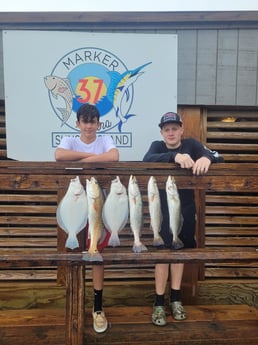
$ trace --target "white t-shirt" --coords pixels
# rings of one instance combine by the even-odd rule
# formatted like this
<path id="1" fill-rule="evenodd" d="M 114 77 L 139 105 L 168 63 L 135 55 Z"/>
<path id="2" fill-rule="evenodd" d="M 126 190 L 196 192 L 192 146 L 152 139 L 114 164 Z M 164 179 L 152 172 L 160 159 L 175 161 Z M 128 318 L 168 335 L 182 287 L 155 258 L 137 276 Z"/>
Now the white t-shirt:
<path id="1" fill-rule="evenodd" d="M 113 140 L 111 136 L 105 135 L 97 137 L 95 141 L 89 144 L 84 144 L 79 137 L 69 137 L 67 136 L 63 137 L 59 145 L 57 146 L 60 148 L 67 149 L 80 152 L 85 152 L 90 153 L 101 154 L 107 152 L 113 148 L 117 148 L 116 147 Z"/>

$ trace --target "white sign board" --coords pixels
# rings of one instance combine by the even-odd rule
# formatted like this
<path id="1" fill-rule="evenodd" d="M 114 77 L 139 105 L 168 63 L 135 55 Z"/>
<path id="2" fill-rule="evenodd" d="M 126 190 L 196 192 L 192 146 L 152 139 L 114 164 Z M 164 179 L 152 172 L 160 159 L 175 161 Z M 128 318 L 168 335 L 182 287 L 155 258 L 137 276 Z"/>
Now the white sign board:
<path id="1" fill-rule="evenodd" d="M 120 159 L 124 161 L 137 161 L 142 159 L 151 142 L 160 137 L 158 123 L 163 113 L 177 110 L 177 36 L 172 34 L 105 33 L 38 31 L 3 31 L 5 103 L 6 107 L 7 151 L 8 158 L 25 161 L 54 161 L 54 151 L 63 136 L 80 136 L 75 124 L 77 108 L 84 103 L 95 104 L 100 113 L 101 127 L 97 135 L 111 135 L 120 151 Z"/>

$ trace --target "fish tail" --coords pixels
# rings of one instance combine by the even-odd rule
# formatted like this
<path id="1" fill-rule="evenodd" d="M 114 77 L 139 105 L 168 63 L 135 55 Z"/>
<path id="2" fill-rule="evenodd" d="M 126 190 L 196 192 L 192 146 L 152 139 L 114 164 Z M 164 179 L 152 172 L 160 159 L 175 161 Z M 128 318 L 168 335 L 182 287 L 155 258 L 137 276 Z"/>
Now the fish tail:
<path id="1" fill-rule="evenodd" d="M 117 233 L 111 233 L 111 235 L 109 239 L 108 244 L 109 246 L 116 247 L 120 245 L 120 240 Z"/>
<path id="2" fill-rule="evenodd" d="M 140 253 L 146 251 L 148 251 L 147 247 L 140 242 L 138 243 L 134 243 L 132 250 L 134 253 Z"/>
<path id="3" fill-rule="evenodd" d="M 84 261 L 95 262 L 103 262 L 103 258 L 101 254 L 98 252 L 93 253 L 87 252 L 83 252 L 83 259 Z"/>
<path id="4" fill-rule="evenodd" d="M 68 237 L 65 244 L 65 247 L 70 249 L 74 249 L 79 247 L 79 244 L 78 240 L 76 236 L 76 234 L 73 234 L 69 233 Z"/>
<path id="5" fill-rule="evenodd" d="M 184 245 L 182 241 L 178 238 L 174 240 L 173 238 L 172 244 L 172 248 L 175 249 L 180 249 L 184 247 Z"/>
<path id="6" fill-rule="evenodd" d="M 156 236 L 155 238 L 154 236 L 153 242 L 153 246 L 155 247 L 159 247 L 164 246 L 164 242 L 162 238 L 160 236 Z"/>

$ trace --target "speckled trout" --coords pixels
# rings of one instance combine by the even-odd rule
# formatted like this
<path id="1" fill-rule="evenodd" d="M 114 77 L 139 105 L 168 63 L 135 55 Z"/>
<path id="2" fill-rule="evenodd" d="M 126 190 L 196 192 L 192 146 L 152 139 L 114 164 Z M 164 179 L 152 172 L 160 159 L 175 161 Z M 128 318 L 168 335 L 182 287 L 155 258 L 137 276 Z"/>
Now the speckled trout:
<path id="1" fill-rule="evenodd" d="M 142 199 L 139 187 L 135 176 L 131 175 L 129 180 L 128 187 L 129 206 L 130 222 L 130 226 L 134 236 L 134 242 L 132 250 L 136 253 L 139 253 L 147 250 L 146 246 L 144 246 L 140 240 L 141 229 L 143 222 L 143 212 Z"/>
<path id="2" fill-rule="evenodd" d="M 169 214 L 169 224 L 170 230 L 173 236 L 172 244 L 172 248 L 175 249 L 179 249 L 183 247 L 184 245 L 183 243 L 178 236 L 181 230 L 182 226 L 183 219 L 181 213 L 181 204 L 177 188 L 174 177 L 168 176 L 166 184 L 166 189 L 167 199 Z"/>
<path id="3" fill-rule="evenodd" d="M 68 248 L 73 249 L 79 247 L 77 236 L 78 233 L 85 228 L 87 221 L 88 212 L 87 199 L 85 190 L 80 181 L 78 176 L 72 179 L 71 179 L 66 193 L 58 205 L 56 215 L 58 224 L 68 235 L 65 245 Z"/>
<path id="4" fill-rule="evenodd" d="M 129 209 L 127 192 L 125 186 L 121 182 L 119 176 L 115 176 L 117 177 L 111 181 L 110 191 L 104 203 L 102 212 L 102 216 L 103 222 L 106 228 L 111 234 L 109 240 L 108 245 L 115 247 L 120 245 L 119 233 L 125 226 L 128 221 Z"/>
<path id="5" fill-rule="evenodd" d="M 159 233 L 161 229 L 162 218 L 162 215 L 160 197 L 158 186 L 155 177 L 151 176 L 148 181 L 147 191 L 148 193 L 148 203 L 150 218 L 150 223 L 153 233 L 154 237 L 153 238 L 153 246 L 157 247 L 165 245 L 164 244 L 164 242 Z"/>
<path id="6" fill-rule="evenodd" d="M 86 191 L 88 203 L 88 235 L 90 239 L 90 246 L 87 253 L 87 259 L 91 261 L 103 261 L 103 259 L 99 252 L 97 247 L 98 243 L 102 237 L 104 230 L 104 226 L 102 220 L 102 211 L 104 200 L 103 193 L 95 177 L 91 177 L 90 179 L 86 179 Z"/>

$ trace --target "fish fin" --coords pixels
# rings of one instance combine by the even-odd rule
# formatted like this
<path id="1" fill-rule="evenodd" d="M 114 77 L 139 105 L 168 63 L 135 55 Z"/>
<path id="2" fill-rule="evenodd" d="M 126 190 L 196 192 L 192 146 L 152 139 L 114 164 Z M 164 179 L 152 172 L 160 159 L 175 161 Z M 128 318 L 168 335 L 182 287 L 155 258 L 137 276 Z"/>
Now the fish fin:
<path id="1" fill-rule="evenodd" d="M 118 129 L 120 133 L 122 129 L 123 122 L 120 120 L 118 124 Z"/>
<path id="2" fill-rule="evenodd" d="M 141 243 L 134 243 L 132 250 L 134 253 L 140 253 L 146 251 L 148 251 L 147 247 L 140 242 Z"/>
<path id="3" fill-rule="evenodd" d="M 172 241 L 172 249 L 178 250 L 179 249 L 183 248 L 184 246 L 183 242 L 178 238 L 178 239 Z"/>
<path id="4" fill-rule="evenodd" d="M 77 238 L 75 234 L 69 233 L 68 237 L 65 244 L 65 247 L 70 249 L 74 249 L 79 247 L 79 243 Z"/>
<path id="5" fill-rule="evenodd" d="M 64 224 L 62 220 L 62 218 L 60 214 L 60 203 L 58 207 L 57 206 L 56 216 L 57 222 L 60 227 L 67 233 L 68 233 L 68 230 Z"/>
<path id="6" fill-rule="evenodd" d="M 56 93 L 52 92 L 51 91 L 52 96 L 56 99 L 58 98 L 58 95 Z"/>
<path id="7" fill-rule="evenodd" d="M 120 240 L 117 233 L 111 233 L 111 237 L 109 238 L 108 245 L 114 247 L 116 247 L 120 245 Z"/>
<path id="8" fill-rule="evenodd" d="M 62 125 L 65 124 L 68 120 L 71 114 L 72 113 L 66 110 L 68 109 L 62 108 L 57 108 L 60 112 L 62 116 Z"/>
<path id="9" fill-rule="evenodd" d="M 91 255 L 90 256 L 90 261 L 93 262 L 103 262 L 103 258 L 101 254 L 98 252 L 96 253 L 95 253 Z"/>
<path id="10" fill-rule="evenodd" d="M 103 258 L 101 254 L 99 252 L 91 253 L 89 251 L 87 252 L 83 252 L 83 259 L 84 261 L 97 262 L 103 262 Z"/>
<path id="11" fill-rule="evenodd" d="M 128 114 L 123 117 L 126 119 L 126 120 L 130 118 L 131 117 L 136 116 L 136 114 Z"/>
<path id="12" fill-rule="evenodd" d="M 62 86 L 64 87 L 59 87 L 58 90 L 59 93 L 63 93 L 69 88 L 67 87 L 66 87 Z"/>
<path id="13" fill-rule="evenodd" d="M 153 246 L 155 247 L 159 247 L 164 246 L 164 242 L 163 239 L 159 236 L 153 239 Z"/>

